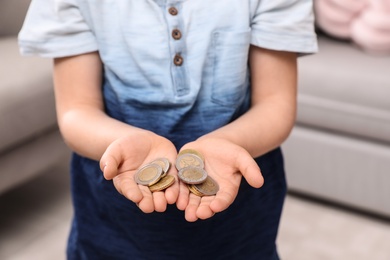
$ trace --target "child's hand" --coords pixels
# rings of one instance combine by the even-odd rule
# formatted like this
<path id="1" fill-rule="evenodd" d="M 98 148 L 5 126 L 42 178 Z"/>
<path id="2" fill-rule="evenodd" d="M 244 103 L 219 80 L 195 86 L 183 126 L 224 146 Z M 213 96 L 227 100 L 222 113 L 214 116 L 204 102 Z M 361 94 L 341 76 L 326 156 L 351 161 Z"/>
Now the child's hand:
<path id="1" fill-rule="evenodd" d="M 174 164 L 177 154 L 175 146 L 167 139 L 152 133 L 148 133 L 145 135 L 127 136 L 118 139 L 109 145 L 102 157 L 100 161 L 100 166 L 103 172 L 104 176 L 107 180 L 112 180 L 117 191 L 130 200 L 137 204 L 143 212 L 148 213 L 155 211 L 161 212 L 165 211 L 168 203 L 172 204 L 176 202 L 179 190 L 179 185 L 177 179 L 177 173 Z M 167 158 L 172 164 L 169 170 L 168 174 L 172 174 L 176 180 L 175 184 L 164 191 L 156 192 L 152 193 L 147 186 L 139 185 L 134 181 L 134 176 L 138 169 L 142 166 L 149 163 L 154 160 L 162 157 Z"/>
<path id="2" fill-rule="evenodd" d="M 262 187 L 264 181 L 259 168 L 255 161 L 247 151 L 241 147 L 234 144 L 224 139 L 214 138 L 204 138 L 185 145 L 182 149 L 194 149 L 201 153 L 205 159 L 205 170 L 219 185 L 219 192 L 214 196 L 210 196 L 198 197 L 190 192 L 184 183 L 180 183 L 180 192 L 177 204 L 178 209 L 185 210 L 185 217 L 187 221 L 195 221 L 199 218 L 204 219 L 211 218 L 214 214 L 222 211 L 229 207 L 233 202 L 238 192 L 242 175 L 250 185 L 256 188 Z"/>

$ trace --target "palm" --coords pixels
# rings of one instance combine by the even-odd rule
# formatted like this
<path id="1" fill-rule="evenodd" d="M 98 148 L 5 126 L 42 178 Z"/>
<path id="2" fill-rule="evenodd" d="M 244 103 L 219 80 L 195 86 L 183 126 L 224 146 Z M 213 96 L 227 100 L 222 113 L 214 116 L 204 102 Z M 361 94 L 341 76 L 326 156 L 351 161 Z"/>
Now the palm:
<path id="1" fill-rule="evenodd" d="M 199 197 L 193 194 L 181 192 L 179 199 L 179 206 L 186 211 L 185 217 L 189 221 L 194 221 L 199 218 L 204 219 L 208 218 L 219 212 L 223 211 L 233 202 L 237 195 L 241 180 L 243 175 L 252 186 L 258 187 L 262 185 L 262 178 L 257 165 L 247 152 L 240 147 L 227 141 L 219 139 L 206 139 L 191 143 L 186 145 L 183 149 L 191 147 L 202 153 L 205 158 L 205 169 L 209 175 L 219 184 L 219 192 L 214 196 L 209 196 Z M 182 185 L 181 190 L 184 189 L 184 185 Z"/>
<path id="2" fill-rule="evenodd" d="M 150 138 L 144 138 L 124 137 L 117 140 L 110 145 L 107 149 L 101 160 L 102 168 L 104 172 L 104 176 L 108 179 L 112 179 L 117 190 L 128 199 L 138 204 L 139 208 L 144 212 L 161 211 L 165 211 L 167 204 L 175 202 L 178 195 L 179 188 L 178 184 L 172 186 L 164 192 L 159 192 L 151 193 L 148 187 L 137 184 L 134 180 L 134 175 L 141 166 L 151 162 L 155 159 L 163 157 L 168 159 L 172 164 L 177 156 L 176 147 L 168 140 L 162 137 L 153 134 Z M 171 167 L 169 174 L 177 175 L 174 167 Z"/>
<path id="3" fill-rule="evenodd" d="M 176 150 L 172 143 L 166 139 L 161 137 L 154 145 L 150 141 L 144 140 L 137 140 L 134 145 L 134 141 L 129 142 L 129 141 L 125 139 L 121 141 L 120 147 L 119 147 L 122 158 L 122 164 L 119 165 L 118 170 L 118 174 L 129 171 L 134 173 L 137 169 L 146 164 L 152 161 L 157 158 L 161 157 L 170 158 L 171 163 L 176 156 Z"/>

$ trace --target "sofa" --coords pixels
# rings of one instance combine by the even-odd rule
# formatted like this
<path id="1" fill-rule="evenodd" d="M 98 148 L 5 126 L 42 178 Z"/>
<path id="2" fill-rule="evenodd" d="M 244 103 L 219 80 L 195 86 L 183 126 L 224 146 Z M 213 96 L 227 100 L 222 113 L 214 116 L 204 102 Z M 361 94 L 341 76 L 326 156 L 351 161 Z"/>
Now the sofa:
<path id="1" fill-rule="evenodd" d="M 290 136 L 283 145 L 288 184 L 290 192 L 316 198 L 325 201 L 370 214 L 390 218 L 390 55 L 373 55 L 365 52 L 349 40 L 340 40 L 319 32 L 319 53 L 311 56 L 301 57 L 299 63 L 298 111 L 296 124 Z"/>
<path id="2" fill-rule="evenodd" d="M 0 178 L 0 193 L 3 193 L 17 186 L 50 169 L 63 160 L 67 160 L 70 152 L 62 139 L 57 127 L 51 70 L 51 60 L 34 57 L 22 57 L 19 53 L 17 41 L 17 34 L 20 29 L 30 1 L 26 0 L 2 0 L 0 4 L 0 125 Z"/>
<path id="3" fill-rule="evenodd" d="M 283 145 L 288 185 L 290 192 L 320 199 L 378 215 L 390 217 L 390 56 L 373 56 L 362 51 L 349 41 L 342 41 L 319 34 L 319 54 L 299 58 L 299 85 L 297 122 L 290 136 Z M 51 60 L 37 57 L 20 57 L 16 38 L 29 4 L 30 0 L 3 0 L 0 4 L 0 159 L 1 171 L 0 194 L 44 172 L 63 160 L 68 160 L 69 151 L 63 142 L 57 127 L 51 73 Z"/>

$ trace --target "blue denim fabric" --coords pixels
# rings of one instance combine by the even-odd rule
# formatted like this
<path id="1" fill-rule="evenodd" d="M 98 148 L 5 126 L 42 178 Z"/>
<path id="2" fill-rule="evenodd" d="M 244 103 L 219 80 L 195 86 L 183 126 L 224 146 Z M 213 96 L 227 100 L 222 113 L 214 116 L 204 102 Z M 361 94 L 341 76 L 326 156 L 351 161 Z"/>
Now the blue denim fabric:
<path id="1" fill-rule="evenodd" d="M 33 0 L 18 39 L 22 54 L 38 54 L 45 57 L 60 57 L 98 51 L 104 64 L 104 79 L 102 89 L 107 114 L 123 122 L 149 130 L 168 138 L 179 148 L 184 144 L 229 123 L 247 111 L 250 105 L 250 77 L 248 67 L 248 53 L 250 45 L 277 50 L 296 52 L 302 54 L 316 52 L 317 46 L 313 23 L 312 1 L 305 0 L 89 0 Z M 190 223 L 185 221 L 183 212 L 177 210 L 174 205 L 169 206 L 166 213 L 144 214 L 132 203 L 118 193 L 111 182 L 104 179 L 97 163 L 74 153 L 71 169 L 73 201 L 75 212 L 68 248 L 68 259 L 265 259 L 278 259 L 275 243 L 280 215 L 286 190 L 281 151 L 277 149 L 257 159 L 265 179 L 265 185 L 260 189 L 251 188 L 244 180 L 235 202 L 225 211 L 207 220 Z M 176 40 L 172 35 L 173 29 L 179 29 L 183 36 Z M 179 66 L 174 63 L 174 55 L 181 55 L 183 63 Z M 168 10 L 174 6 L 178 14 L 172 15 Z"/>
<path id="2" fill-rule="evenodd" d="M 281 151 L 278 149 L 257 159 L 265 179 L 265 185 L 260 189 L 255 189 L 251 187 L 243 180 L 237 197 L 232 205 L 226 210 L 209 219 L 192 223 L 185 221 L 183 212 L 178 210 L 175 205 L 170 205 L 165 213 L 144 214 L 135 205 L 117 192 L 111 181 L 106 181 L 102 176 L 97 162 L 83 158 L 75 154 L 72 161 L 72 190 L 75 213 L 68 245 L 68 259 L 74 260 L 137 259 L 152 260 L 156 259 L 171 260 L 192 259 L 196 260 L 203 259 L 207 260 L 226 259 L 267 260 L 278 259 L 275 242 L 286 189 Z"/>

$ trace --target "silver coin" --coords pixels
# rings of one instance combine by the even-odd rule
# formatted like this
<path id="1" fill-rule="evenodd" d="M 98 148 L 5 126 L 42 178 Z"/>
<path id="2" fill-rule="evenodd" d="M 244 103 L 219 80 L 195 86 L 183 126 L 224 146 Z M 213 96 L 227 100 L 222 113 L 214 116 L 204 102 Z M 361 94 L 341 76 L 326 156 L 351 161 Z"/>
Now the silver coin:
<path id="1" fill-rule="evenodd" d="M 194 166 L 189 166 L 179 170 L 178 175 L 179 179 L 185 183 L 188 184 L 199 184 L 205 181 L 208 175 L 206 171 L 202 168 Z"/>
<path id="2" fill-rule="evenodd" d="M 200 193 L 207 196 L 215 195 L 219 190 L 219 186 L 217 182 L 209 176 L 208 176 L 205 181 L 200 184 L 193 185 L 193 188 Z"/>
<path id="3" fill-rule="evenodd" d="M 157 164 L 161 166 L 163 171 L 163 176 L 161 177 L 164 177 L 166 175 L 169 170 L 171 164 L 170 163 L 168 159 L 166 158 L 159 158 L 154 160 L 150 163 L 153 164 Z"/>
<path id="4" fill-rule="evenodd" d="M 181 150 L 178 155 L 184 154 L 187 153 L 194 154 L 198 156 L 202 159 L 203 162 L 204 160 L 204 158 L 202 154 L 198 151 L 194 149 L 183 149 L 185 150 Z"/>
<path id="5" fill-rule="evenodd" d="M 176 160 L 176 168 L 179 170 L 190 166 L 195 167 L 204 168 L 204 163 L 202 159 L 198 156 L 194 154 L 190 153 L 185 153 L 179 155 Z"/>
<path id="6" fill-rule="evenodd" d="M 160 180 L 163 173 L 163 169 L 160 165 L 156 164 L 148 163 L 150 164 L 145 165 L 139 169 L 136 173 L 134 177 L 135 180 L 138 184 L 146 186 L 150 186 L 156 183 Z"/>

